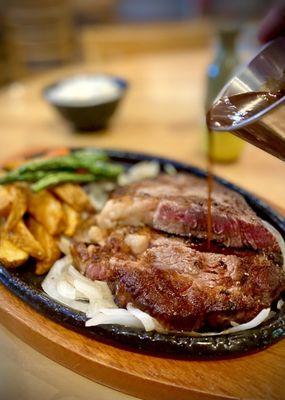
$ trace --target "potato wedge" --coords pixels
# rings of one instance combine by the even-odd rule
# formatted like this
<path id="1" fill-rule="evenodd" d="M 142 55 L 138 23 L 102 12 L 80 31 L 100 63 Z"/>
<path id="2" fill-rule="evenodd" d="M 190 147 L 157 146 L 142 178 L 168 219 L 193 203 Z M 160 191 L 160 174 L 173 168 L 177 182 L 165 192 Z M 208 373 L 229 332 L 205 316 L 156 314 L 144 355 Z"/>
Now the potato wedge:
<path id="1" fill-rule="evenodd" d="M 66 203 L 73 208 L 78 212 L 89 211 L 93 210 L 90 200 L 88 196 L 85 192 L 80 185 L 69 183 L 59 185 L 50 190 L 55 193 L 57 197 Z"/>
<path id="2" fill-rule="evenodd" d="M 36 263 L 35 270 L 35 274 L 38 275 L 42 275 L 48 272 L 51 268 L 54 263 L 59 257 L 58 258 L 53 261 L 54 260 L 48 259 L 42 260 L 38 260 Z"/>
<path id="3" fill-rule="evenodd" d="M 29 229 L 33 235 L 38 241 L 41 245 L 45 252 L 45 259 L 37 261 L 36 266 L 35 272 L 37 275 L 41 275 L 47 272 L 58 258 L 60 258 L 61 253 L 58 246 L 57 241 L 49 234 L 45 228 L 34 219 L 30 218 L 28 221 L 28 225 Z"/>
<path id="4" fill-rule="evenodd" d="M 2 263 L 5 267 L 10 268 L 14 268 L 19 266 L 23 264 L 28 260 L 29 256 L 29 254 L 16 246 L 10 241 L 5 237 L 2 236 L 0 239 L 0 263 Z"/>
<path id="5" fill-rule="evenodd" d="M 29 254 L 31 256 L 37 259 L 41 260 L 45 258 L 45 252 L 38 240 L 37 241 L 22 220 L 17 223 L 17 224 L 12 231 L 7 232 L 7 237 L 13 244 Z"/>
<path id="6" fill-rule="evenodd" d="M 36 194 L 32 192 L 29 194 L 28 205 L 28 210 L 33 217 L 41 224 L 42 224 L 51 235 L 55 235 L 60 233 L 64 227 L 62 223 L 64 216 L 63 209 L 60 201 L 55 198 L 50 192 L 44 190 Z"/>
<path id="7" fill-rule="evenodd" d="M 62 207 L 63 205 L 64 217 L 64 229 L 63 234 L 71 238 L 74 234 L 81 221 L 81 219 L 80 214 L 67 204 L 63 202 Z"/>
<path id="8" fill-rule="evenodd" d="M 12 202 L 10 211 L 7 220 L 5 224 L 5 229 L 7 232 L 13 229 L 22 218 L 25 213 L 27 210 L 28 201 L 26 200 L 28 199 L 27 194 L 27 188 L 23 186 L 10 185 L 6 187 L 8 191 Z"/>
<path id="9" fill-rule="evenodd" d="M 0 216 L 2 216 L 7 217 L 11 208 L 12 204 L 12 197 L 7 187 L 7 186 L 0 185 Z"/>

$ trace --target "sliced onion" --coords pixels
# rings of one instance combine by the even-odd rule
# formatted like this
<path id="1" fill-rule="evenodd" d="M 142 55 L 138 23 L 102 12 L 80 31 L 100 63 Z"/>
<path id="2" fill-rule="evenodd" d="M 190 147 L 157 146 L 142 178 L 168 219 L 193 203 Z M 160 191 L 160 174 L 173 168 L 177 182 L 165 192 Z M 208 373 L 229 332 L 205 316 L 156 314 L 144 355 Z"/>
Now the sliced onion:
<path id="1" fill-rule="evenodd" d="M 96 316 L 96 315 L 101 308 L 118 308 L 112 299 L 112 302 L 111 302 L 105 299 L 101 299 L 100 301 L 90 301 L 88 309 L 86 312 L 86 316 L 89 318 Z"/>
<path id="2" fill-rule="evenodd" d="M 61 252 L 65 255 L 70 255 L 70 239 L 65 236 L 61 236 L 59 242 L 58 240 L 58 245 Z"/>
<path id="3" fill-rule="evenodd" d="M 241 324 L 239 324 L 234 321 L 230 321 L 230 323 L 232 327 L 238 326 Z"/>
<path id="4" fill-rule="evenodd" d="M 284 303 L 283 299 L 280 299 L 277 304 L 277 309 L 280 310 L 281 310 L 284 304 Z"/>
<path id="5" fill-rule="evenodd" d="M 128 327 L 143 329 L 143 325 L 139 319 L 138 319 L 127 310 L 125 309 L 100 309 L 96 315 L 85 323 L 86 327 L 96 326 L 102 324 L 115 324 L 122 325 Z"/>
<path id="6" fill-rule="evenodd" d="M 143 326 L 146 331 L 150 331 L 155 330 L 156 326 L 156 322 L 155 319 L 148 314 L 134 307 L 133 307 L 131 303 L 128 303 L 127 306 L 127 310 L 138 319 L 140 320 L 143 325 Z"/>
<path id="7" fill-rule="evenodd" d="M 102 210 L 108 198 L 108 192 L 104 186 L 98 182 L 96 183 L 92 183 L 85 186 L 85 190 L 87 193 L 90 199 L 92 205 L 94 206 L 95 210 L 99 211 Z"/>
<path id="8" fill-rule="evenodd" d="M 64 297 L 68 299 L 75 300 L 76 298 L 76 289 L 66 281 L 62 280 L 58 280 L 56 286 L 56 288 L 60 296 Z"/>
<path id="9" fill-rule="evenodd" d="M 73 283 L 74 278 L 75 279 L 80 279 L 88 281 L 89 282 L 93 282 L 89 279 L 85 277 L 75 268 L 70 264 L 68 266 L 67 271 L 66 271 L 69 278 Z"/>
<path id="10" fill-rule="evenodd" d="M 88 278 L 85 277 L 77 270 L 71 265 L 68 267 L 68 271 L 69 279 L 73 279 L 72 284 L 75 285 L 75 281 L 76 281 L 78 286 L 78 279 L 80 282 L 81 288 L 85 287 L 85 292 L 87 296 L 88 294 L 91 301 L 93 297 L 96 297 L 95 292 L 100 293 L 101 297 L 110 301 L 113 301 L 113 297 L 107 283 L 102 281 L 93 281 Z M 94 289 L 94 295 L 91 294 Z"/>
<path id="11" fill-rule="evenodd" d="M 172 164 L 168 163 L 164 165 L 163 168 L 165 172 L 169 175 L 175 175 L 177 174 L 177 170 L 176 169 Z"/>
<path id="12" fill-rule="evenodd" d="M 118 179 L 118 184 L 122 186 L 145 179 L 154 178 L 159 174 L 160 170 L 160 166 L 158 162 L 153 160 L 154 161 L 144 161 L 137 163 L 130 168 L 129 167 L 128 171 L 120 175 Z"/>
<path id="13" fill-rule="evenodd" d="M 278 230 L 266 221 L 262 220 L 264 221 L 262 221 L 265 226 L 275 237 L 280 247 L 281 253 L 282 253 L 283 263 L 283 269 L 285 272 L 285 242 L 282 236 Z"/>
<path id="14" fill-rule="evenodd" d="M 92 281 L 82 275 L 71 265 L 71 261 L 69 257 L 64 257 L 56 262 L 47 275 L 42 284 L 43 290 L 52 298 L 70 307 L 86 313 L 87 317 L 92 317 L 97 313 L 99 308 L 117 308 L 110 290 L 106 282 L 96 281 Z"/>
<path id="15" fill-rule="evenodd" d="M 65 275 L 67 267 L 70 265 L 70 258 L 66 256 L 56 262 L 50 270 L 42 283 L 42 287 L 45 292 L 52 298 L 63 304 L 79 311 L 86 312 L 88 308 L 88 304 L 81 301 L 70 299 L 67 295 L 68 290 L 64 289 L 62 289 L 62 285 L 60 282 L 66 282 Z M 58 286 L 61 287 L 61 294 L 58 290 Z"/>
<path id="16" fill-rule="evenodd" d="M 84 294 L 89 301 L 92 299 L 93 300 L 100 300 L 102 297 L 101 293 L 98 289 L 98 288 L 93 285 L 91 285 L 83 280 L 76 278 L 78 279 L 74 279 L 73 284 L 76 289 Z"/>
<path id="17" fill-rule="evenodd" d="M 234 333 L 250 329 L 252 329 L 259 325 L 263 322 L 269 317 L 271 310 L 271 308 L 268 308 L 264 309 L 254 318 L 248 322 L 243 324 L 238 325 L 228 329 L 221 332 L 221 334 L 225 334 Z"/>
<path id="18" fill-rule="evenodd" d="M 190 332 L 182 332 L 188 335 L 197 337 L 210 336 L 216 336 L 234 333 L 237 333 L 241 331 L 252 329 L 258 326 L 265 321 L 270 317 L 271 309 L 272 308 L 266 308 L 261 311 L 258 315 L 251 320 L 246 323 L 242 324 L 237 324 L 234 326 L 230 328 L 220 332 L 202 332 L 204 333 L 192 331 Z"/>

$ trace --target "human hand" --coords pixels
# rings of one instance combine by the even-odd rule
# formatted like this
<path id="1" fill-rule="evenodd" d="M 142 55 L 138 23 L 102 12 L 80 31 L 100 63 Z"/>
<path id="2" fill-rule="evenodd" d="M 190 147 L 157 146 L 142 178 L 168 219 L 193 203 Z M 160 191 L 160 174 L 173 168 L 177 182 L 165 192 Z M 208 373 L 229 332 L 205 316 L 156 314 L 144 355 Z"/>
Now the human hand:
<path id="1" fill-rule="evenodd" d="M 261 43 L 265 43 L 279 36 L 285 35 L 285 2 L 283 1 L 277 5 L 272 8 L 266 16 L 261 23 L 258 34 L 258 37 Z"/>

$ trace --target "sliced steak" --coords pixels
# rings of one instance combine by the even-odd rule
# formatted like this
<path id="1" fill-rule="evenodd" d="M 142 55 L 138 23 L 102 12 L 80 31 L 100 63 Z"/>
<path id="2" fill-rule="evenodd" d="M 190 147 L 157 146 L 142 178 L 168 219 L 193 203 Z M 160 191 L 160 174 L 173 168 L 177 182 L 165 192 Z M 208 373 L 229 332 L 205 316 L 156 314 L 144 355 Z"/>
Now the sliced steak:
<path id="1" fill-rule="evenodd" d="M 113 198 L 108 201 L 98 218 L 98 224 L 105 228 L 113 228 L 117 226 L 130 225 L 136 226 L 148 225 L 158 230 L 173 234 L 184 236 L 191 236 L 204 239 L 207 237 L 207 189 L 205 180 L 196 177 L 192 175 L 180 173 L 174 176 L 163 175 L 151 180 L 146 180 L 123 187 L 115 191 Z M 260 219 L 239 194 L 215 183 L 212 194 L 212 239 L 229 247 L 249 247 L 256 249 L 278 250 L 279 247 L 275 238 L 269 230 L 265 227 Z"/>
<path id="2" fill-rule="evenodd" d="M 221 254 L 201 252 L 193 248 L 191 241 L 167 235 L 145 228 L 134 228 L 126 227 L 109 232 L 104 245 L 73 243 L 72 252 L 75 265 L 90 279 L 107 281 L 119 306 L 124 307 L 129 302 L 153 316 L 166 328 L 187 331 L 205 329 L 219 330 L 228 327 L 231 321 L 242 323 L 254 317 L 264 308 L 269 307 L 285 288 L 285 275 L 282 269 L 270 255 L 262 253 L 258 254 L 252 250 L 245 253 L 237 251 L 233 254 Z"/>

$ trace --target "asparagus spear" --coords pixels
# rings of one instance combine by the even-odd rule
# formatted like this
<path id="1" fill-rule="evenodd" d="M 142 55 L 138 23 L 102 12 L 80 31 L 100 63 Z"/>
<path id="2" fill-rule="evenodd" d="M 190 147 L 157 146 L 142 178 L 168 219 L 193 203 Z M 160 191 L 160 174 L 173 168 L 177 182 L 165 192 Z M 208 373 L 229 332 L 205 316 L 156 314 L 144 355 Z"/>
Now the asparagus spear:
<path id="1" fill-rule="evenodd" d="M 94 181 L 101 178 L 116 178 L 123 170 L 122 166 L 118 165 L 105 163 L 101 162 L 97 162 L 97 163 L 90 167 L 89 170 L 92 173 L 86 174 L 80 174 L 72 172 L 50 172 L 36 182 L 31 186 L 32 190 L 37 192 L 45 188 L 66 182 L 89 182 Z"/>
<path id="2" fill-rule="evenodd" d="M 114 179 L 123 171 L 123 167 L 117 164 L 113 164 L 106 161 L 107 155 L 102 152 L 98 152 L 80 150 L 66 156 L 55 157 L 50 159 L 39 159 L 28 163 L 20 167 L 16 170 L 10 172 L 0 178 L 0 184 L 3 184 L 18 181 L 22 181 L 37 182 L 32 187 L 33 190 L 38 191 L 46 187 L 65 182 L 89 182 L 97 179 L 108 178 Z M 85 174 L 80 174 L 76 172 L 76 170 L 82 168 L 89 172 Z"/>
<path id="3" fill-rule="evenodd" d="M 119 174 L 123 172 L 123 168 L 121 165 L 104 162 L 100 161 L 94 162 L 96 163 L 91 164 L 87 167 L 86 168 L 89 172 L 102 178 L 116 178 Z"/>
<path id="4" fill-rule="evenodd" d="M 75 170 L 79 168 L 83 168 L 88 169 L 88 166 L 100 160 L 101 161 L 106 160 L 107 158 L 106 154 L 102 152 L 78 151 L 66 156 L 55 157 L 48 159 L 41 159 L 30 162 L 21 166 L 18 170 L 21 174 L 25 172 L 44 171 L 63 169 L 68 169 Z"/>
<path id="5" fill-rule="evenodd" d="M 22 174 L 20 174 L 17 170 L 8 173 L 2 176 L 0 176 L 0 184 L 6 184 L 18 181 L 34 182 L 42 178 L 46 175 L 46 172 L 42 171 L 27 172 Z"/>
<path id="6" fill-rule="evenodd" d="M 52 172 L 54 173 L 49 173 L 44 175 L 44 177 L 33 184 L 32 183 L 31 188 L 34 192 L 38 192 L 43 189 L 63 183 L 69 182 L 78 183 L 91 182 L 96 180 L 95 176 L 91 174 L 78 174 L 71 172 Z"/>

